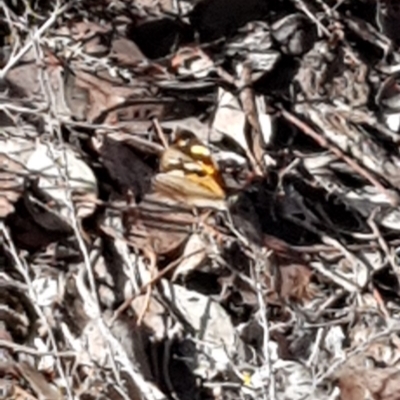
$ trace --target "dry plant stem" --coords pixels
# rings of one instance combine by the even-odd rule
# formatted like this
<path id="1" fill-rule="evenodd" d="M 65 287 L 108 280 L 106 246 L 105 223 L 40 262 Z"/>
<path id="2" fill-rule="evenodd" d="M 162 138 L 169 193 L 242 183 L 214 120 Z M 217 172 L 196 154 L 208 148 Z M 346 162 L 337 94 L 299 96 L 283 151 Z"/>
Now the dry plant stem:
<path id="1" fill-rule="evenodd" d="M 299 119 L 294 115 L 287 111 L 281 108 L 281 112 L 282 116 L 305 133 L 307 135 L 314 139 L 319 145 L 329 150 L 339 158 L 349 165 L 352 169 L 367 180 L 374 186 L 383 194 L 388 198 L 392 206 L 396 207 L 399 201 L 398 197 L 388 192 L 384 186 L 368 171 L 362 167 L 355 161 L 353 159 L 346 155 L 338 148 L 331 143 L 325 138 L 319 134 Z"/>
<path id="2" fill-rule="evenodd" d="M 129 251 L 128 247 L 125 241 L 120 239 L 116 239 L 117 248 L 118 248 L 125 266 L 127 267 L 127 271 L 125 272 L 128 277 L 129 281 L 131 282 L 132 288 L 135 293 L 139 291 L 139 283 L 135 273 L 136 269 L 136 266 L 134 266 L 130 258 Z"/>
<path id="3" fill-rule="evenodd" d="M 164 148 L 166 148 L 169 146 L 163 130 L 157 118 L 154 118 L 153 120 L 153 124 L 159 138 Z"/>
<path id="4" fill-rule="evenodd" d="M 347 116 L 355 121 L 359 121 L 361 123 L 367 123 L 370 127 L 374 128 L 378 131 L 383 135 L 387 137 L 396 144 L 400 142 L 400 139 L 397 133 L 394 132 L 389 129 L 375 117 L 369 115 L 366 111 L 360 110 L 355 109 L 348 105 L 338 100 L 334 100 L 333 103 L 336 106 Z"/>
<path id="5" fill-rule="evenodd" d="M 2 1 L 0 3 L 0 7 L 1 7 L 4 13 L 5 20 L 7 23 L 10 30 L 11 35 L 17 40 L 19 39 L 18 36 L 18 32 L 13 22 L 11 17 L 10 12 L 11 11 L 5 3 L 6 2 Z M 12 54 L 15 54 L 15 47 L 13 47 L 12 52 Z"/>
<path id="6" fill-rule="evenodd" d="M 168 338 L 165 342 L 164 349 L 162 371 L 163 369 L 164 379 L 167 387 L 170 393 L 170 396 L 175 400 L 179 400 L 179 398 L 175 391 L 170 378 L 169 369 L 170 357 L 171 351 L 172 341 L 169 336 Z"/>
<path id="7" fill-rule="evenodd" d="M 221 79 L 231 85 L 235 86 L 240 93 L 243 109 L 248 120 L 260 138 L 261 132 L 261 128 L 258 117 L 256 103 L 255 105 L 254 94 L 251 89 L 251 72 L 250 67 L 246 66 L 244 68 L 242 79 L 238 81 L 221 67 L 217 65 L 216 70 Z M 261 176 L 263 175 L 259 160 L 258 161 L 247 146 L 244 150 L 247 157 L 256 175 Z M 246 101 L 248 99 L 251 101 Z M 209 57 L 205 55 L 205 57 Z"/>
<path id="8" fill-rule="evenodd" d="M 100 331 L 103 335 L 108 346 L 108 351 L 110 355 L 110 359 L 115 378 L 119 385 L 123 387 L 119 372 L 116 366 L 115 353 L 121 355 L 120 352 L 115 351 L 116 347 L 111 345 L 111 341 L 117 341 L 105 323 L 101 315 L 101 310 L 98 297 L 94 275 L 88 252 L 81 231 L 79 222 L 76 217 L 76 212 L 71 197 L 71 192 L 69 182 L 65 175 L 66 190 L 68 198 L 68 206 L 70 210 L 72 223 L 74 231 L 84 262 L 85 267 L 89 282 L 91 293 L 87 292 L 84 284 L 77 285 L 81 290 L 78 289 L 83 299 L 91 306 L 90 310 L 95 313 L 92 317 L 97 323 Z M 135 373 L 133 366 L 131 368 L 129 359 L 121 345 L 118 342 L 120 351 L 122 351 L 125 367 L 127 367 L 126 363 L 128 363 L 127 371 L 131 372 L 130 375 L 135 383 L 143 390 L 148 391 L 145 385 L 145 382 L 142 377 Z M 67 160 L 65 152 L 63 152 L 64 160 L 64 164 L 67 168 Z M 153 397 L 149 397 L 151 400 Z"/>
<path id="9" fill-rule="evenodd" d="M 0 288 L 6 288 L 10 287 L 17 290 L 17 291 L 24 292 L 28 290 L 28 286 L 25 284 L 21 282 L 13 280 L 9 280 L 11 279 L 5 274 L 6 273 L 0 272 Z"/>
<path id="10" fill-rule="evenodd" d="M 380 311 L 381 311 L 387 321 L 391 320 L 390 319 L 390 314 L 385 304 L 385 302 L 378 290 L 375 288 L 373 288 L 372 291 L 373 296 L 377 303 Z"/>
<path id="11" fill-rule="evenodd" d="M 49 19 L 37 30 L 33 36 L 17 54 L 11 56 L 4 68 L 0 70 L 0 78 L 1 80 L 5 78 L 7 74 L 21 59 L 31 48 L 34 45 L 35 41 L 39 40 L 44 33 L 55 23 L 58 17 L 62 14 L 70 7 L 72 2 L 68 2 L 63 6 L 55 9 L 55 10 L 51 15 Z"/>
<path id="12" fill-rule="evenodd" d="M 139 292 L 131 296 L 123 302 L 121 306 L 115 311 L 112 319 L 112 323 L 129 307 L 131 303 L 134 299 L 145 291 L 149 286 L 153 285 L 159 281 L 163 277 L 170 272 L 182 262 L 186 258 L 188 258 L 201 252 L 203 250 L 197 250 L 185 256 L 182 256 L 172 262 L 166 267 L 161 271 L 153 278 L 140 288 Z"/>
<path id="13" fill-rule="evenodd" d="M 311 368 L 316 360 L 318 363 L 318 355 L 320 348 L 321 344 L 323 344 L 323 336 L 324 330 L 322 327 L 318 329 L 314 344 L 312 347 L 313 348 L 309 358 L 308 359 L 306 365 L 310 368 Z"/>
<path id="14" fill-rule="evenodd" d="M 145 400 L 165 400 L 165 396 L 153 385 L 145 380 L 138 367 L 131 362 L 125 350 L 112 333 L 102 317 L 93 270 L 90 259 L 81 230 L 72 198 L 72 191 L 68 176 L 68 160 L 66 155 L 65 146 L 61 132 L 59 121 L 55 119 L 47 120 L 51 132 L 55 129 L 59 143 L 63 144 L 64 151 L 62 153 L 64 168 L 60 167 L 60 174 L 65 184 L 66 204 L 69 210 L 71 222 L 78 245 L 83 259 L 86 273 L 88 277 L 90 288 L 90 293 L 87 289 L 82 279 L 76 281 L 78 290 L 81 296 L 85 301 L 85 306 L 95 315 L 91 315 L 92 319 L 96 321 L 99 329 L 103 336 L 108 347 L 109 357 L 115 378 L 121 388 L 124 388 L 116 362 L 117 358 L 134 383 L 140 390 Z M 54 96 L 49 97 L 54 99 Z M 82 269 L 81 273 L 85 272 Z"/>
<path id="15" fill-rule="evenodd" d="M 318 271 L 323 275 L 327 277 L 343 288 L 350 293 L 354 292 L 358 292 L 362 289 L 360 287 L 345 277 L 339 274 L 324 267 L 323 264 L 318 262 L 319 263 L 310 263 L 310 266 Z M 341 243 L 336 240 L 325 235 L 317 229 L 313 228 L 306 222 L 294 217 L 291 217 L 288 219 L 295 222 L 299 225 L 304 227 L 308 230 L 320 236 L 322 240 L 326 243 L 331 245 L 335 248 L 341 253 L 348 259 L 350 263 L 357 262 L 357 258 L 344 247 Z"/>
<path id="16" fill-rule="evenodd" d="M 140 372 L 138 367 L 131 362 L 125 350 L 120 343 L 111 332 L 109 328 L 101 317 L 97 318 L 99 328 L 102 333 L 109 348 L 115 355 L 117 360 L 121 363 L 127 373 L 131 378 L 134 383 L 141 391 L 145 400 L 166 400 L 166 397 L 152 384 L 146 381 Z M 81 279 L 77 280 L 77 288 L 79 284 L 78 290 L 85 301 L 94 303 L 91 293 L 88 291 L 86 286 L 83 282 L 83 275 Z M 84 271 L 80 271 L 82 276 Z"/>
<path id="17" fill-rule="evenodd" d="M 378 240 L 378 242 L 383 252 L 386 256 L 387 261 L 390 263 L 391 267 L 397 278 L 399 285 L 400 283 L 400 270 L 396 263 L 394 255 L 390 251 L 388 245 L 384 239 L 375 221 L 375 217 L 378 210 L 376 208 L 370 216 L 367 221 L 367 222 L 375 236 Z"/>
<path id="18" fill-rule="evenodd" d="M 298 9 L 304 13 L 311 21 L 315 23 L 320 30 L 329 38 L 331 37 L 331 34 L 329 30 L 320 22 L 316 16 L 315 17 L 304 2 L 303 0 L 295 0 L 294 4 L 296 4 Z"/>
<path id="19" fill-rule="evenodd" d="M 267 315 L 267 307 L 264 299 L 262 287 L 261 283 L 263 280 L 261 276 L 261 269 L 266 267 L 265 266 L 264 258 L 268 264 L 268 256 L 264 257 L 262 253 L 256 255 L 256 261 L 255 270 L 256 282 L 254 283 L 256 287 L 260 316 L 260 325 L 263 329 L 263 350 L 264 362 L 265 362 L 269 377 L 268 388 L 268 396 L 263 386 L 263 395 L 265 400 L 276 400 L 276 386 L 275 377 L 272 364 L 269 350 L 270 336 L 269 325 Z"/>
<path id="20" fill-rule="evenodd" d="M 72 392 L 60 359 L 56 354 L 60 352 L 57 349 L 57 343 L 52 330 L 41 308 L 37 304 L 36 294 L 33 288 L 31 279 L 28 271 L 28 267 L 19 257 L 15 246 L 10 236 L 8 231 L 3 222 L 0 222 L 0 229 L 4 238 L 5 243 L 13 259 L 18 272 L 23 276 L 28 287 L 28 292 L 36 312 L 41 319 L 47 330 L 49 339 L 54 350 L 52 353 L 55 359 L 58 372 L 64 383 L 68 399 L 73 400 Z"/>
<path id="21" fill-rule="evenodd" d="M 240 98 L 245 115 L 253 130 L 251 148 L 252 151 L 246 152 L 249 159 L 253 167 L 254 172 L 259 176 L 263 175 L 261 166 L 262 164 L 261 132 L 262 132 L 255 100 L 255 96 L 251 86 L 251 70 L 250 66 L 245 64 L 241 75 L 241 84 L 238 88 Z"/>
<path id="22" fill-rule="evenodd" d="M 34 348 L 22 345 L 9 341 L 0 339 L 0 348 L 4 348 L 12 350 L 14 352 L 19 352 L 41 357 L 51 355 L 49 356 L 64 357 L 70 357 L 72 358 L 77 356 L 77 353 L 74 351 L 63 351 L 59 352 L 53 351 L 41 351 Z"/>
<path id="23" fill-rule="evenodd" d="M 316 379 L 315 383 L 315 387 L 322 384 L 324 382 L 330 377 L 332 377 L 337 370 L 352 358 L 360 354 L 364 351 L 368 349 L 372 344 L 384 338 L 390 337 L 393 334 L 398 334 L 400 331 L 400 326 L 397 320 L 391 327 L 383 331 L 372 336 L 365 342 L 355 348 L 347 353 L 345 357 L 333 363 L 321 376 Z"/>
<path id="24" fill-rule="evenodd" d="M 357 258 L 354 254 L 347 250 L 348 249 L 337 240 L 333 238 L 329 237 L 323 237 L 323 239 L 326 243 L 331 244 L 339 250 L 340 250 L 344 257 L 348 260 L 351 265 L 356 264 L 358 263 L 356 262 L 361 262 L 359 258 Z"/>
<path id="25" fill-rule="evenodd" d="M 149 248 L 145 248 L 144 251 L 145 255 L 148 257 L 150 264 L 149 270 L 150 276 L 150 281 L 154 278 L 155 274 L 157 271 L 157 256 L 153 249 Z M 140 326 L 147 311 L 150 303 L 152 289 L 152 285 L 148 285 L 146 292 L 146 299 L 140 314 L 139 315 L 137 321 L 137 325 Z"/>

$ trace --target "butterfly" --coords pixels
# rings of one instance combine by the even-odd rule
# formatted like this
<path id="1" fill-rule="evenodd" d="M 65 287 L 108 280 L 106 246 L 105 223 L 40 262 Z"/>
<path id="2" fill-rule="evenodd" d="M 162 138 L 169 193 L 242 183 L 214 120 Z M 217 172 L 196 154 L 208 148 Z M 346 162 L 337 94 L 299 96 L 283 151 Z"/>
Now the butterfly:
<path id="1" fill-rule="evenodd" d="M 208 147 L 204 144 L 192 133 L 186 130 L 178 131 L 175 141 L 162 153 L 160 160 L 160 171 L 153 179 L 154 188 L 158 191 L 163 193 L 180 202 L 193 207 L 224 209 L 226 208 L 225 200 L 226 194 L 224 188 L 224 183 L 218 167 Z"/>

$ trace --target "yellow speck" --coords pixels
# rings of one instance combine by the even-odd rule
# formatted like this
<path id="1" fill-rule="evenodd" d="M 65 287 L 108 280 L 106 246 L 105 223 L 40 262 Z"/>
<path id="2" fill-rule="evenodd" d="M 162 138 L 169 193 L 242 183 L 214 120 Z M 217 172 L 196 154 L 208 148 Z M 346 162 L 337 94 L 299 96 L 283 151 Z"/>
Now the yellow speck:
<path id="1" fill-rule="evenodd" d="M 207 157 L 210 157 L 211 155 L 210 151 L 204 146 L 202 145 L 194 145 L 190 147 L 190 152 L 195 155 L 199 155 Z"/>
<path id="2" fill-rule="evenodd" d="M 248 372 L 243 372 L 243 376 L 242 377 L 243 381 L 243 385 L 248 386 L 248 387 L 252 386 L 251 381 L 251 377 L 252 377 L 250 373 Z"/>

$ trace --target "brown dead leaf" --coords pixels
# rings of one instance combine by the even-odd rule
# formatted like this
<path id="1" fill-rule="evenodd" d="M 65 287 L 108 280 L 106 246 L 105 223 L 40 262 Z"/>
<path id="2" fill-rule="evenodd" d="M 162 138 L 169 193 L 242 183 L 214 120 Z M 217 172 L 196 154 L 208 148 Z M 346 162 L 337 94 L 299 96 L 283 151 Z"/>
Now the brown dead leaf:
<path id="1" fill-rule="evenodd" d="M 40 77 L 40 72 L 44 70 L 51 89 L 54 96 L 53 106 L 56 113 L 62 115 L 68 114 L 68 110 L 65 104 L 64 93 L 64 81 L 62 75 L 63 68 L 58 61 L 50 51 L 43 49 L 44 58 L 40 59 L 41 66 L 39 64 L 34 51 L 30 51 L 23 57 L 22 62 L 9 71 L 6 78 L 10 97 L 25 99 L 29 101 L 33 99 L 37 100 L 43 103 L 46 101 L 45 95 L 43 92 Z"/>
<path id="2" fill-rule="evenodd" d="M 292 299 L 298 301 L 302 301 L 309 300 L 313 295 L 313 291 L 310 287 L 310 281 L 312 276 L 312 272 L 309 268 L 304 265 L 300 264 L 292 264 L 288 265 L 283 265 L 279 266 L 279 286 L 278 291 L 280 295 L 283 299 Z"/>
<path id="3" fill-rule="evenodd" d="M 112 28 L 110 24 L 98 24 L 93 22 L 85 21 L 80 21 L 78 22 L 73 22 L 69 28 L 69 32 L 72 38 L 76 41 L 81 41 L 83 44 L 83 49 L 85 53 L 92 55 L 98 56 L 105 55 L 108 51 L 108 46 L 105 45 L 106 39 L 111 33 Z"/>
<path id="4" fill-rule="evenodd" d="M 114 124 L 119 121 L 138 119 L 148 120 L 152 117 L 162 118 L 164 110 L 164 106 L 154 97 L 154 93 L 146 83 L 140 82 L 135 82 L 128 86 L 121 81 L 110 76 L 104 71 L 98 74 L 90 73 L 78 69 L 74 71 L 74 76 L 66 83 L 72 87 L 65 90 L 67 96 L 66 101 L 70 108 L 73 108 L 74 98 L 70 96 L 78 91 L 82 92 L 84 100 L 87 100 L 86 119 L 90 122 L 103 122 L 107 124 Z"/>
<path id="5" fill-rule="evenodd" d="M 182 20 L 165 17 L 161 17 L 134 22 L 127 27 L 126 33 L 128 38 L 134 41 L 148 58 L 155 60 L 165 57 L 174 52 L 176 48 L 193 40 L 193 32 L 190 26 Z"/>
<path id="6" fill-rule="evenodd" d="M 216 111 L 213 122 L 213 129 L 226 135 L 233 139 L 237 143 L 245 150 L 246 154 L 250 151 L 248 145 L 244 132 L 245 132 L 245 128 L 246 118 L 245 114 L 241 108 L 237 98 L 232 94 L 220 88 L 218 94 L 218 108 Z"/>
<path id="7" fill-rule="evenodd" d="M 82 121 L 86 120 L 89 108 L 89 91 L 76 85 L 76 79 L 74 74 L 66 68 L 65 74 L 64 85 L 65 101 L 70 111 L 71 115 L 75 120 Z"/>
<path id="8" fill-rule="evenodd" d="M 342 400 L 368 400 L 372 398 L 374 400 L 398 400 L 400 397 L 400 373 L 397 367 L 379 368 L 366 368 L 361 366 L 358 368 L 351 369 L 345 368 L 341 371 L 338 381 L 338 385 L 341 391 L 340 398 Z"/>
<path id="9" fill-rule="evenodd" d="M 194 355 L 192 367 L 195 374 L 200 376 L 209 377 L 222 372 L 226 372 L 229 367 L 231 355 L 240 353 L 241 345 L 241 340 L 236 337 L 234 328 L 229 315 L 221 305 L 207 296 L 179 285 L 172 284 L 164 280 L 160 281 L 165 299 L 168 304 L 173 304 L 174 309 L 177 309 L 182 318 L 192 327 L 197 334 L 198 344 L 204 353 L 205 357 L 197 357 Z M 190 357 L 188 353 L 186 357 Z"/>
<path id="10" fill-rule="evenodd" d="M 61 400 L 64 398 L 61 394 L 54 386 L 50 385 L 41 373 L 27 363 L 25 362 L 17 363 L 17 367 L 20 373 L 29 384 L 34 392 L 38 395 L 39 398 L 49 400 Z"/>
<path id="11" fill-rule="evenodd" d="M 124 67 L 131 67 L 136 65 L 141 61 L 145 60 L 145 57 L 136 44 L 132 41 L 128 39 L 124 38 L 119 38 L 112 41 L 111 47 L 110 56 L 119 66 Z"/>
<path id="12" fill-rule="evenodd" d="M 346 375 L 339 379 L 338 384 L 341 392 L 340 395 L 340 400 L 364 400 L 366 395 L 366 390 L 361 383 L 359 377 L 353 374 Z"/>

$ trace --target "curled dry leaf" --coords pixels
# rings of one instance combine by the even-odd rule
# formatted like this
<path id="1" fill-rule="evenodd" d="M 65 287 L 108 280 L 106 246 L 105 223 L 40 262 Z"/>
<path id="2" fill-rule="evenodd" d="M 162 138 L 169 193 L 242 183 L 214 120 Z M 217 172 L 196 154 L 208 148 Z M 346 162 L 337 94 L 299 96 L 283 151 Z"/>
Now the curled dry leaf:
<path id="1" fill-rule="evenodd" d="M 247 152 L 250 152 L 245 134 L 246 116 L 240 106 L 237 98 L 230 93 L 220 88 L 218 94 L 218 108 L 216 111 L 213 123 L 213 129 L 226 135 L 233 139 L 237 143 Z"/>
<path id="2" fill-rule="evenodd" d="M 50 200 L 51 206 L 47 206 L 43 201 L 44 192 L 34 187 L 34 183 L 31 188 L 26 189 L 22 199 L 17 203 L 15 212 L 8 217 L 7 222 L 12 233 L 13 239 L 18 247 L 30 251 L 36 251 L 44 248 L 50 244 L 69 237 L 73 232 L 72 226 L 59 214 L 58 209 L 54 208 L 54 202 Z M 35 194 L 40 193 L 41 197 Z"/>
<path id="3" fill-rule="evenodd" d="M 305 15 L 298 13 L 300 14 L 291 14 L 274 23 L 271 27 L 272 35 L 277 42 L 281 45 L 281 48 L 284 53 L 298 56 L 310 50 L 314 43 L 316 36 L 316 31 L 315 27 Z"/>
<path id="4" fill-rule="evenodd" d="M 149 361 L 147 354 L 145 351 L 147 338 L 145 335 L 142 327 L 136 325 L 133 318 L 125 318 L 121 317 L 113 323 L 111 330 L 112 333 L 122 345 L 128 357 L 134 365 L 138 366 L 145 379 L 152 379 Z"/>
<path id="5" fill-rule="evenodd" d="M 214 64 L 212 60 L 202 51 L 198 48 L 192 48 L 188 47 L 180 49 L 176 55 L 172 58 L 171 63 L 172 68 L 176 70 L 180 74 L 185 76 L 188 75 L 192 75 L 198 79 L 202 79 L 206 77 L 214 68 Z"/>
<path id="6" fill-rule="evenodd" d="M 375 100 L 377 104 L 380 108 L 381 114 L 381 118 L 388 128 L 394 132 L 399 132 L 400 128 L 400 114 L 399 110 L 400 106 L 399 99 L 400 86 L 398 77 L 391 76 L 382 83 Z"/>
<path id="7" fill-rule="evenodd" d="M 256 106 L 257 110 L 257 114 L 260 126 L 262 138 L 265 145 L 271 145 L 273 141 L 276 129 L 275 128 L 275 122 L 274 117 L 270 114 L 266 112 L 266 106 L 264 98 L 261 96 L 256 96 L 255 101 Z M 261 148 L 259 151 L 261 152 Z"/>
<path id="8" fill-rule="evenodd" d="M 34 321 L 34 317 L 30 313 L 27 295 L 23 290 L 17 291 L 2 285 L 0 292 L 1 316 L 0 323 L 0 327 L 6 330 L 0 333 L 3 337 L 2 339 L 8 340 L 12 337 L 16 336 L 25 340 L 32 328 Z M 0 353 L 0 357 L 4 357 L 4 354 Z M 0 283 L 5 282 L 0 279 Z"/>

